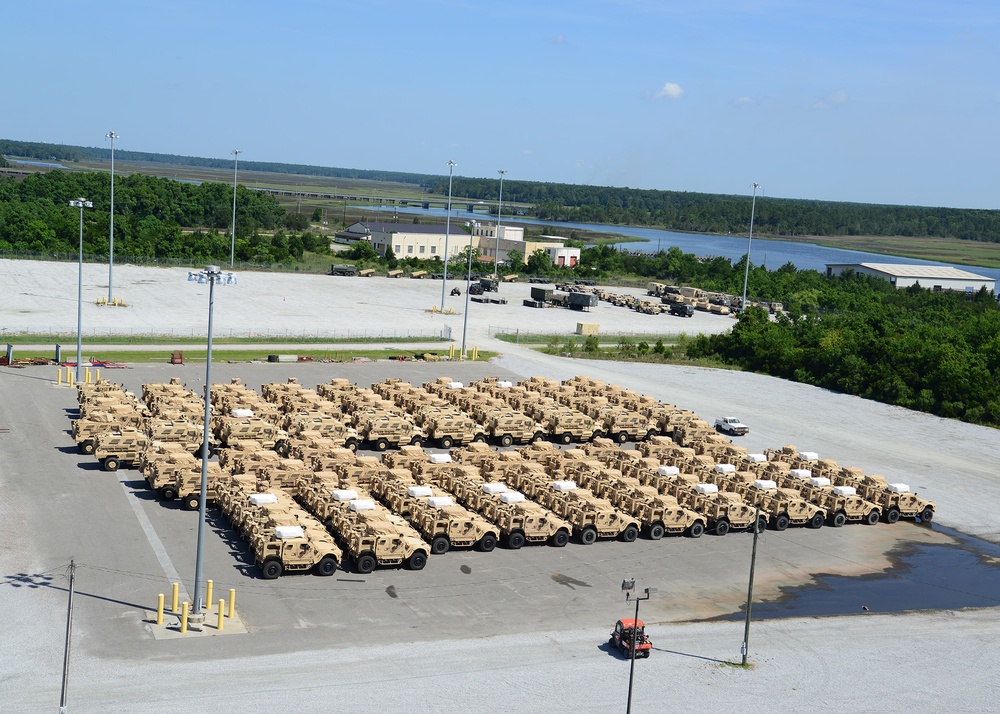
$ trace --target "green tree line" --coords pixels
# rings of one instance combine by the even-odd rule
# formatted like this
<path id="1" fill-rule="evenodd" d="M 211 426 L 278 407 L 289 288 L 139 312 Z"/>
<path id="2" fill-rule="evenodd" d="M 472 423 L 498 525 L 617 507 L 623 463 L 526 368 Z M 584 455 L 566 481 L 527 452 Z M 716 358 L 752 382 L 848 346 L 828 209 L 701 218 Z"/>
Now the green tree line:
<path id="1" fill-rule="evenodd" d="M 741 314 L 731 333 L 697 337 L 686 349 L 691 357 L 715 356 L 742 368 L 933 414 L 996 427 L 1000 425 L 1000 315 L 994 297 L 983 290 L 971 299 L 960 293 L 936 293 L 917 287 L 895 290 L 888 283 L 870 277 L 848 275 L 840 278 L 820 280 L 811 308 L 772 321 L 762 309 L 752 308 Z"/>
<path id="2" fill-rule="evenodd" d="M 289 174 L 373 180 L 421 185 L 429 185 L 439 177 L 430 175 L 378 170 L 366 170 L 271 162 L 240 160 L 239 165 L 243 170 Z M 111 161 L 111 148 L 74 146 L 0 139 L 0 160 L 5 156 L 44 161 L 60 161 L 75 162 L 92 160 L 99 161 Z M 114 155 L 118 160 L 221 169 L 233 168 L 233 160 L 124 150 L 117 148 Z"/>
<path id="3" fill-rule="evenodd" d="M 750 196 L 740 196 L 522 181 L 504 181 L 504 196 L 511 201 L 534 204 L 528 213 L 543 220 L 582 222 L 663 227 L 669 230 L 722 234 L 747 232 L 750 218 Z M 1000 211 L 870 204 L 759 197 L 756 205 L 755 230 L 762 234 L 780 236 L 930 236 L 1000 243 Z M 454 178 L 452 194 L 478 200 L 497 201 L 499 184 L 495 179 Z M 436 193 L 447 193 L 447 179 L 439 179 L 428 187 Z"/>
<path id="4" fill-rule="evenodd" d="M 115 254 L 125 257 L 218 260 L 228 258 L 231 247 L 229 228 L 232 218 L 232 186 L 216 183 L 194 184 L 135 174 L 115 178 Z M 67 203 L 80 196 L 93 201 L 93 209 L 84 209 L 84 251 L 92 256 L 108 254 L 110 223 L 110 174 L 85 172 L 69 173 L 58 170 L 26 176 L 0 178 L 0 251 L 76 253 L 79 237 L 79 211 Z M 306 250 L 326 250 L 327 240 L 307 232 L 294 233 L 309 225 L 307 217 L 285 211 L 272 196 L 240 186 L 237 190 L 236 259 L 249 262 L 278 263 L 300 258 Z"/>

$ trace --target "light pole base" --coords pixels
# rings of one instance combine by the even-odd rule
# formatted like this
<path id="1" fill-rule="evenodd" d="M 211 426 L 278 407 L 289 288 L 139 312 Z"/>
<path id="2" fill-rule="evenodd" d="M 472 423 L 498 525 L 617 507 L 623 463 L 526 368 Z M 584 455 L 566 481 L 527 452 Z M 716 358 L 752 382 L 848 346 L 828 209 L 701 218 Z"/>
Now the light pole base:
<path id="1" fill-rule="evenodd" d="M 189 615 L 188 620 L 188 629 L 201 632 L 206 621 L 206 616 L 204 611 L 200 612 L 202 613 Z"/>

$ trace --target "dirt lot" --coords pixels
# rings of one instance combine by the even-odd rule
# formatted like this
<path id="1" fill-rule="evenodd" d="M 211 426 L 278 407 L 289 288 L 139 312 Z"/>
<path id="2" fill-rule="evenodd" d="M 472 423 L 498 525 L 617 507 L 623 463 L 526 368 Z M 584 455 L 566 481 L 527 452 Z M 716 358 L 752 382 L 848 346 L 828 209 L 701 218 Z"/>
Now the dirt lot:
<path id="1" fill-rule="evenodd" d="M 876 613 L 755 623 L 748 672 L 726 665 L 739 659 L 742 623 L 693 621 L 737 610 L 746 594 L 749 535 L 436 555 L 423 572 L 376 571 L 370 577 L 343 572 L 330 579 L 288 575 L 278 581 L 260 581 L 222 523 L 210 517 L 205 576 L 216 580 L 216 593 L 238 588 L 238 608 L 250 634 L 156 640 L 147 621 L 157 595 L 177 576 L 190 588 L 194 569 L 195 514 L 160 504 L 139 483 L 137 471 L 99 472 L 95 462 L 77 454 L 67 431 L 75 406 L 74 392 L 54 385 L 55 369 L 0 370 L 0 611 L 4 612 L 5 636 L 0 638 L 0 711 L 31 712 L 56 705 L 60 689 L 67 584 L 65 564 L 76 558 L 79 567 L 69 699 L 71 712 L 160 711 L 179 706 L 195 711 L 244 711 L 249 706 L 357 711 L 587 711 L 624 705 L 628 664 L 606 648 L 607 633 L 616 618 L 630 614 L 618 585 L 625 576 L 658 590 L 641 608 L 657 647 L 652 658 L 636 665 L 636 711 L 768 705 L 779 691 L 788 709 L 875 711 L 886 707 L 886 681 L 892 682 L 891 706 L 914 704 L 946 711 L 989 711 L 997 690 L 988 665 L 998 652 L 1000 621 L 996 609 L 883 616 Z M 474 322 L 481 347 L 506 353 L 493 364 L 217 365 L 214 380 L 240 375 L 251 387 L 297 375 L 305 385 L 344 375 L 362 384 L 396 375 L 415 383 L 445 374 L 466 381 L 485 375 L 560 378 L 586 374 L 638 390 L 702 413 L 705 419 L 735 413 L 752 427 L 742 443 L 755 450 L 787 443 L 906 482 L 938 505 L 938 521 L 967 533 L 1000 542 L 1000 519 L 987 504 L 1000 502 L 994 467 L 1000 457 L 996 432 L 755 375 L 650 365 L 570 361 L 488 341 L 489 324 L 534 326 L 541 313 L 554 324 L 539 330 L 571 329 L 580 315 L 507 306 Z M 286 322 L 297 329 L 345 329 L 350 324 L 389 330 L 427 320 L 433 326 L 454 318 L 430 317 L 412 305 L 433 299 L 441 284 L 315 277 L 241 275 L 240 296 L 216 303 L 216 324 L 242 330 Z M 947 542 L 948 535 L 913 524 L 767 532 L 757 565 L 756 599 L 772 598 L 820 573 L 875 574 L 893 566 L 888 553 L 911 542 Z M 87 307 L 85 325 L 204 331 L 204 290 L 187 284 L 182 273 L 122 267 L 133 309 Z M 15 288 L 1 318 L 10 329 L 19 324 L 75 324 L 75 295 L 67 299 L 66 266 L 0 261 L 0 279 Z M 179 375 L 191 389 L 200 389 L 204 366 L 143 365 L 108 375 L 135 390 L 142 383 Z M 633 315 L 615 307 L 588 321 L 621 324 L 626 319 L 663 324 L 682 322 L 665 316 Z M 90 291 L 100 292 L 96 266 Z"/>

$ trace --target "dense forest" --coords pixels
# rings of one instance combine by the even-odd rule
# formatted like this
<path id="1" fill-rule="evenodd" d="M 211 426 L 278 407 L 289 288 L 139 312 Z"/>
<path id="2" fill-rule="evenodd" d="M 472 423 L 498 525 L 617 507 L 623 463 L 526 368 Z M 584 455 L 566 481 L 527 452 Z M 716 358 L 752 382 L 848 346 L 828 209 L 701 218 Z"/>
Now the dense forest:
<path id="1" fill-rule="evenodd" d="M 896 291 L 886 282 L 857 275 L 816 281 L 816 287 L 796 291 L 809 293 L 808 306 L 799 301 L 797 311 L 772 321 L 761 308 L 752 308 L 741 314 L 731 333 L 697 337 L 687 349 L 689 356 L 715 356 L 743 368 L 917 410 L 997 427 L 1000 423 L 1000 312 L 992 295 L 983 290 L 971 300 L 959 293 L 936 293 L 916 287 Z"/>
<path id="2" fill-rule="evenodd" d="M 231 247 L 229 228 L 232 218 L 232 186 L 215 183 L 193 184 L 135 174 L 115 178 L 115 247 L 119 258 L 213 260 L 228 259 Z M 80 213 L 67 202 L 80 196 L 92 200 L 94 209 L 84 209 L 84 252 L 90 255 L 107 255 L 110 226 L 110 174 L 54 171 L 29 175 L 22 180 L 11 177 L 0 179 L 0 250 L 54 254 L 78 252 Z M 237 225 L 235 249 L 236 260 L 257 263 L 279 263 L 301 258 L 304 251 L 327 246 L 327 240 L 307 232 L 308 217 L 285 211 L 272 196 L 240 186 L 237 192 Z"/>
<path id="3" fill-rule="evenodd" d="M 504 181 L 504 199 L 534 205 L 527 213 L 544 220 L 582 222 L 661 227 L 670 230 L 722 234 L 747 232 L 750 216 L 750 197 L 684 192 L 518 181 Z M 754 229 L 762 235 L 789 236 L 930 236 L 1000 243 L 1000 211 L 884 205 L 757 197 Z M 497 201 L 499 182 L 495 179 L 455 178 L 452 189 L 454 195 L 487 201 Z M 440 179 L 429 187 L 436 193 L 447 193 L 447 179 Z"/>

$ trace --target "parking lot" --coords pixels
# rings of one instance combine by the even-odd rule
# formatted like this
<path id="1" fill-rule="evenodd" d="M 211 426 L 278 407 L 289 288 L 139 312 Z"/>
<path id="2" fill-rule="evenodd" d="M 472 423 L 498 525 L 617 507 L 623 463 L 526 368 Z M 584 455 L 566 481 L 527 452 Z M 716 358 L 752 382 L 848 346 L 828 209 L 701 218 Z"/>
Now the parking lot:
<path id="1" fill-rule="evenodd" d="M 691 710 L 710 695 L 717 704 L 764 703 L 769 691 L 794 675 L 801 686 L 786 702 L 791 709 L 880 708 L 884 647 L 894 646 L 895 682 L 904 677 L 923 705 L 971 710 L 989 708 L 988 682 L 966 672 L 967 687 L 950 682 L 953 661 L 995 655 L 1000 628 L 994 610 L 913 615 L 807 619 L 757 624 L 751 646 L 756 669 L 746 672 L 723 665 L 738 660 L 743 625 L 704 621 L 739 609 L 745 599 L 751 540 L 749 534 L 548 547 L 486 553 L 456 551 L 432 557 L 424 571 L 378 570 L 367 576 L 343 570 L 330 579 L 298 574 L 267 582 L 258 578 L 243 545 L 210 510 L 205 572 L 220 595 L 236 587 L 238 611 L 250 633 L 155 640 L 146 619 L 175 578 L 192 587 L 197 514 L 157 501 L 136 471 L 100 472 L 96 460 L 77 454 L 68 430 L 76 409 L 75 390 L 55 385 L 54 367 L 0 371 L 0 455 L 0 604 L 7 632 L 0 642 L 0 711 L 35 711 L 58 702 L 66 608 L 66 564 L 77 561 L 71 711 L 160 711 L 169 703 L 199 711 L 236 711 L 255 704 L 269 709 L 290 704 L 347 711 L 395 707 L 418 711 L 583 711 L 623 701 L 627 663 L 601 647 L 615 618 L 630 615 L 619 586 L 625 576 L 657 591 L 641 608 L 657 649 L 637 674 L 636 709 L 660 710 L 668 691 L 678 709 Z M 465 382 L 484 376 L 565 378 L 584 373 L 695 410 L 707 419 L 734 412 L 752 427 L 741 443 L 756 451 L 788 443 L 906 482 L 937 505 L 939 523 L 997 541 L 1000 521 L 983 503 L 998 502 L 993 466 L 999 457 L 995 432 L 754 375 L 677 367 L 569 361 L 497 343 L 506 353 L 493 364 L 226 364 L 213 367 L 214 382 L 238 376 L 251 387 L 296 376 L 307 387 L 341 376 L 365 385 L 393 376 L 419 384 L 444 374 Z M 914 543 L 948 543 L 948 534 L 915 523 L 765 533 L 759 547 L 754 600 L 770 600 L 820 574 L 865 575 L 892 567 L 891 554 Z M 203 385 L 204 365 L 136 365 L 103 375 L 137 392 L 141 384 L 177 376 L 196 392 Z M 850 675 L 856 685 L 850 692 L 830 691 L 833 678 Z"/>

